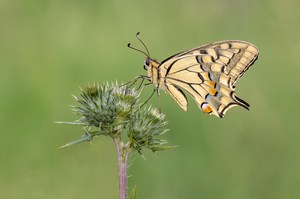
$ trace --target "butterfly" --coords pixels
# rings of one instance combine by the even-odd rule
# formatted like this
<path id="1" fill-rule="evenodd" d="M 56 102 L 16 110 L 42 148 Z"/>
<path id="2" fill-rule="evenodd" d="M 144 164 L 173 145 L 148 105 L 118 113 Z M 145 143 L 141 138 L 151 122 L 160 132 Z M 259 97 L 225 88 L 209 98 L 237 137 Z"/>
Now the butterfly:
<path id="1" fill-rule="evenodd" d="M 200 109 L 204 112 L 222 118 L 229 109 L 235 106 L 240 106 L 249 110 L 250 105 L 235 94 L 235 85 L 237 81 L 249 68 L 258 58 L 259 52 L 256 46 L 248 42 L 237 40 L 230 40 L 214 42 L 209 44 L 198 46 L 198 47 L 183 51 L 169 57 L 161 62 L 151 58 L 147 47 L 139 37 L 139 31 L 136 35 L 137 39 L 144 45 L 147 53 L 135 48 L 131 47 L 129 42 L 128 47 L 143 53 L 147 56 L 144 62 L 144 69 L 147 70 L 147 76 L 142 75 L 137 78 L 148 79 L 154 86 L 157 92 L 159 88 L 165 90 L 177 103 L 186 112 L 188 108 L 188 100 L 185 93 L 190 94 L 197 104 Z"/>

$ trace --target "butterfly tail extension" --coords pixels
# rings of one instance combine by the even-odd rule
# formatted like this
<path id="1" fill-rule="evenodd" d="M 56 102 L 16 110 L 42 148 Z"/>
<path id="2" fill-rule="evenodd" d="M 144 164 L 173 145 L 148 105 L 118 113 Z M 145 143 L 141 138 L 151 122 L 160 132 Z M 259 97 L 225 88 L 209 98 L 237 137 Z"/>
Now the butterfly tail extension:
<path id="1" fill-rule="evenodd" d="M 243 107 L 248 110 L 249 110 L 250 106 L 247 102 L 240 98 L 235 95 L 234 94 L 234 98 L 238 103 L 238 105 Z"/>
<path id="2" fill-rule="evenodd" d="M 225 113 L 231 108 L 235 106 L 240 106 L 248 110 L 249 110 L 250 105 L 246 102 L 243 100 L 239 98 L 234 94 L 233 95 L 230 101 L 231 102 L 227 102 L 225 107 L 224 105 L 219 108 L 219 111 L 222 116 L 223 118 L 225 114 Z"/>

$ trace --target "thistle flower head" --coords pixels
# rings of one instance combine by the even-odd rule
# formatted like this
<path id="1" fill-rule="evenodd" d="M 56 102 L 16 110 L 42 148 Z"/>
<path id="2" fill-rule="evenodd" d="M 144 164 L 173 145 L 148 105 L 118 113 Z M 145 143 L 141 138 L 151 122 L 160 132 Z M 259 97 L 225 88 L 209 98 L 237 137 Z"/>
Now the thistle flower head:
<path id="1" fill-rule="evenodd" d="M 67 124 L 74 124 L 83 126 L 85 130 L 84 135 L 79 139 L 71 142 L 63 146 L 64 147 L 83 142 L 90 141 L 96 136 L 105 135 L 112 137 L 124 138 L 126 136 L 130 150 L 137 150 L 140 154 L 142 150 L 148 148 L 152 150 L 153 152 L 170 148 L 170 147 L 163 145 L 167 142 L 157 137 L 167 131 L 163 128 L 166 124 L 165 115 L 161 113 L 155 108 L 141 108 L 139 102 L 140 93 L 125 86 L 120 86 L 116 83 L 111 85 L 107 83 L 103 85 L 96 84 L 90 85 L 83 89 L 81 91 L 80 97 L 74 96 L 75 100 L 80 104 L 76 106 L 72 106 L 73 110 L 80 118 L 73 122 L 60 122 Z"/>
<path id="2" fill-rule="evenodd" d="M 165 116 L 164 114 L 160 113 L 158 109 L 149 107 L 150 108 L 145 108 L 142 110 L 136 113 L 130 122 L 128 133 L 128 137 L 129 137 L 131 141 L 132 147 L 133 148 L 139 152 L 144 148 L 148 148 L 152 150 L 154 152 L 159 150 L 163 150 L 165 148 L 161 148 L 162 145 L 166 143 L 166 141 L 158 138 L 156 137 L 166 132 L 168 130 L 163 128 L 166 125 Z"/>
<path id="3" fill-rule="evenodd" d="M 132 112 L 135 105 L 139 98 L 139 94 L 133 90 L 129 90 L 126 86 L 120 87 L 116 84 L 109 85 L 108 83 L 103 86 L 97 85 L 95 84 L 87 87 L 81 90 L 81 99 L 76 97 L 75 98 L 80 104 L 82 106 L 74 106 L 73 109 L 77 114 L 82 116 L 79 120 L 83 125 L 93 127 L 98 127 L 100 131 L 105 131 L 112 128 L 117 126 L 121 123 L 129 119 L 129 117 Z"/>

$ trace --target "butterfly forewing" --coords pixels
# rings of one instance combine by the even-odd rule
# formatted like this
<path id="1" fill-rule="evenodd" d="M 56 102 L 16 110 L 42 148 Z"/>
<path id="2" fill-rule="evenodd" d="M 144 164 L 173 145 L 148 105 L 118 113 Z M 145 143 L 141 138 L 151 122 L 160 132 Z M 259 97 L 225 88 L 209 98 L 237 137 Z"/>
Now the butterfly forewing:
<path id="1" fill-rule="evenodd" d="M 187 100 L 182 90 L 186 91 L 194 98 L 200 109 L 207 113 L 213 114 L 222 118 L 226 111 L 232 107 L 238 105 L 249 108 L 249 104 L 237 97 L 234 91 L 234 86 L 236 82 L 254 62 L 258 56 L 258 49 L 252 44 L 242 41 L 223 41 L 205 45 L 190 50 L 184 51 L 164 60 L 158 67 L 157 70 L 159 74 L 156 87 L 164 88 L 170 94 L 180 107 L 186 110 L 188 105 Z"/>

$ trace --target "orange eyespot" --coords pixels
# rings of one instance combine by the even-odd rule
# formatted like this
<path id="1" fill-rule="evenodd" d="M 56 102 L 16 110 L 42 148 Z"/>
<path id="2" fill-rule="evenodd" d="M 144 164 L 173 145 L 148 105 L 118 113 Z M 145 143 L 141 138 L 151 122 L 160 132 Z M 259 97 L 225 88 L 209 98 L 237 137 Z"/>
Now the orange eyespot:
<path id="1" fill-rule="evenodd" d="M 204 102 L 206 103 L 202 103 L 201 108 L 203 111 L 203 112 L 207 113 L 211 113 L 212 111 L 211 107 L 207 104 L 209 103 Z"/>

